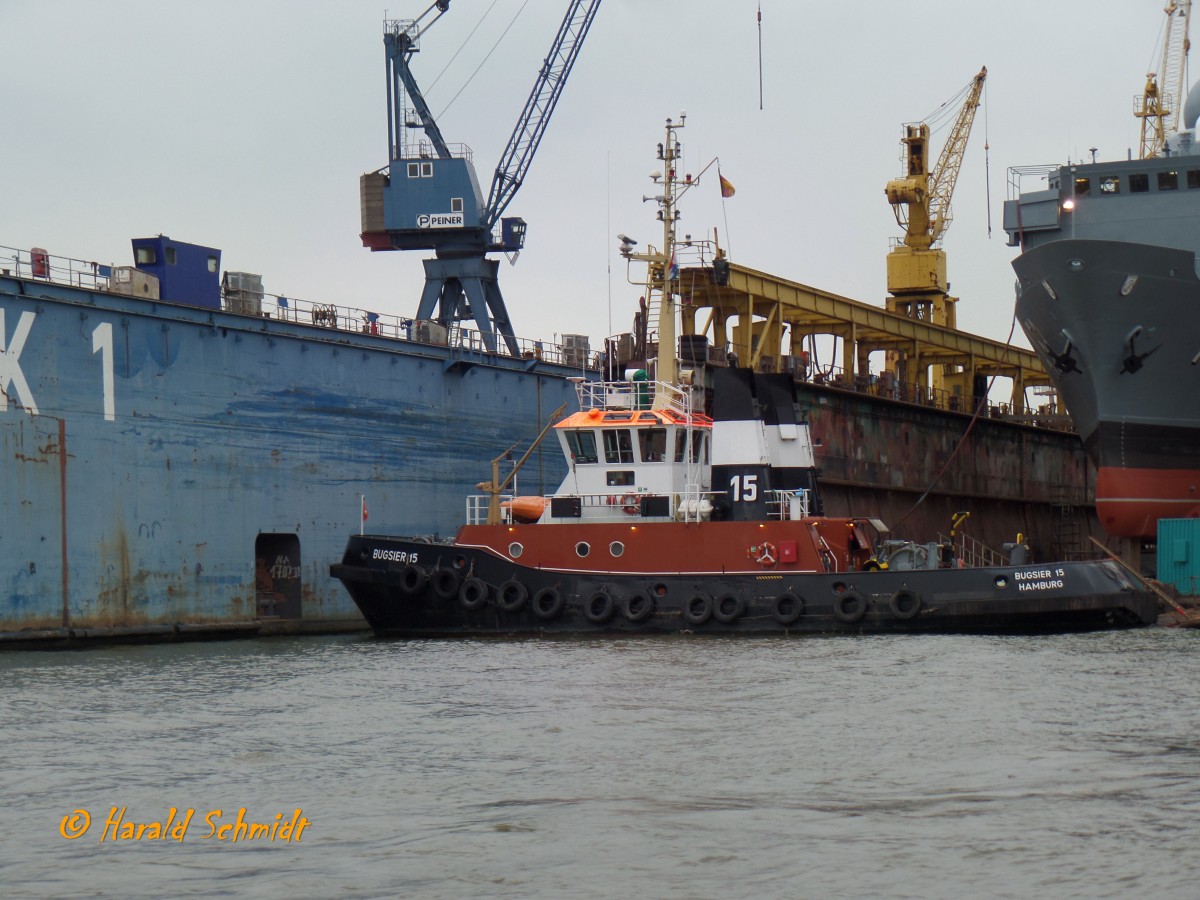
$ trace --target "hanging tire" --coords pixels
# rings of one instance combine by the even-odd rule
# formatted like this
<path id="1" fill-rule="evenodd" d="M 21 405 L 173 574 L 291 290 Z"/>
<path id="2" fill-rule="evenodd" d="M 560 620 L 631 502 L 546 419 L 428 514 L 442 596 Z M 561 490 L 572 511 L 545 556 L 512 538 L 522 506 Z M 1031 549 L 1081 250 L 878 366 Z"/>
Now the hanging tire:
<path id="1" fill-rule="evenodd" d="M 621 609 L 625 618 L 632 623 L 638 623 L 644 621 L 654 612 L 655 604 L 654 599 L 647 593 L 638 591 L 625 598 L 621 604 Z"/>
<path id="2" fill-rule="evenodd" d="M 867 600 L 863 595 L 855 591 L 848 590 L 838 596 L 834 603 L 834 616 L 841 622 L 848 624 L 858 623 L 865 615 L 867 610 Z"/>
<path id="3" fill-rule="evenodd" d="M 535 616 L 543 620 L 550 620 L 560 616 L 565 606 L 565 598 L 556 587 L 547 587 L 539 590 L 532 596 L 532 610 Z"/>
<path id="4" fill-rule="evenodd" d="M 712 615 L 719 623 L 730 624 L 743 615 L 745 611 L 745 601 L 739 595 L 728 593 L 717 598 L 712 607 Z"/>
<path id="5" fill-rule="evenodd" d="M 479 609 L 485 604 L 488 598 L 489 590 L 485 582 L 475 576 L 468 576 L 463 582 L 458 592 L 459 601 L 465 609 L 471 611 Z"/>
<path id="6" fill-rule="evenodd" d="M 911 620 L 919 614 L 922 607 L 922 601 L 920 596 L 910 589 L 903 588 L 892 595 L 889 601 L 889 607 L 893 615 L 899 620 Z"/>
<path id="7" fill-rule="evenodd" d="M 451 569 L 439 568 L 431 575 L 431 584 L 436 594 L 443 599 L 449 600 L 455 597 L 459 591 L 461 580 L 457 572 Z"/>
<path id="8" fill-rule="evenodd" d="M 499 587 L 497 597 L 497 607 L 506 612 L 513 612 L 519 610 L 525 603 L 528 598 L 528 590 L 522 583 L 514 579 L 510 579 Z"/>
<path id="9" fill-rule="evenodd" d="M 789 590 L 777 596 L 772 609 L 772 616 L 779 623 L 786 626 L 793 624 L 804 615 L 805 607 L 805 602 L 803 598 Z"/>
<path id="10" fill-rule="evenodd" d="M 685 602 L 681 610 L 681 616 L 688 623 L 694 625 L 700 625 L 708 621 L 713 612 L 712 600 L 708 595 L 701 593 L 696 593 Z"/>
<path id="11" fill-rule="evenodd" d="M 586 601 L 584 605 L 584 613 L 586 618 L 594 624 L 601 624 L 608 621 L 612 616 L 615 609 L 615 603 L 611 595 L 603 588 L 593 593 Z"/>
<path id="12" fill-rule="evenodd" d="M 429 577 L 425 569 L 416 563 L 409 563 L 403 569 L 400 576 L 400 590 L 404 593 L 410 595 L 424 591 L 428 583 Z"/>

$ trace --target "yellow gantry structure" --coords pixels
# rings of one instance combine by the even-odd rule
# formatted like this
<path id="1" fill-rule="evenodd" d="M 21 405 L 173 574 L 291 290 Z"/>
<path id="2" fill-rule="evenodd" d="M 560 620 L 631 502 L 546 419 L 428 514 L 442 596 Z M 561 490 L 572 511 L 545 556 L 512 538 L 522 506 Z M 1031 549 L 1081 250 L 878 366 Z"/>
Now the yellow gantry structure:
<path id="1" fill-rule="evenodd" d="M 1019 416 L 1026 410 L 1025 389 L 1052 383 L 1033 352 L 914 318 L 730 262 L 726 284 L 715 284 L 711 267 L 682 268 L 678 282 L 684 334 L 707 334 L 714 349 L 730 347 L 740 363 L 759 370 L 796 372 L 796 361 L 806 359 L 805 342 L 810 335 L 831 335 L 841 338 L 840 371 L 831 379 L 858 387 L 874 379 L 869 373 L 869 355 L 877 350 L 903 353 L 909 378 L 902 375 L 894 387 L 899 398 L 965 410 L 971 409 L 971 397 L 947 391 L 944 397 L 931 389 L 929 374 L 930 366 L 962 365 L 968 386 L 974 376 L 1000 376 L 1013 379 L 1012 411 Z M 776 357 L 774 348 L 790 348 L 790 357 Z M 903 394 L 906 381 L 918 390 L 911 397 Z"/>

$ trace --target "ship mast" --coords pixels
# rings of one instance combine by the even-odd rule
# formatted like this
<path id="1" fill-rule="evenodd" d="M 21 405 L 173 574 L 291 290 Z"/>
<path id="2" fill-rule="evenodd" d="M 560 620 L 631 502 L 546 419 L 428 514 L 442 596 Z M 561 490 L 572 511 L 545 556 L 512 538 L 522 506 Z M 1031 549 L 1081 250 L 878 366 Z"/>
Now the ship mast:
<path id="1" fill-rule="evenodd" d="M 621 252 L 626 259 L 642 261 L 648 264 L 646 284 L 647 292 L 647 318 L 657 312 L 658 350 L 654 361 L 656 389 L 652 409 L 666 409 L 672 402 L 663 385 L 675 385 L 678 380 L 676 309 L 675 299 L 678 276 L 678 261 L 676 257 L 676 229 L 680 213 L 676 206 L 679 186 L 690 187 L 696 182 L 686 176 L 680 177 L 678 166 L 683 151 L 676 134 L 684 125 L 687 113 L 681 112 L 677 123 L 670 118 L 666 119 L 666 141 L 658 146 L 658 159 L 663 163 L 663 171 L 651 172 L 651 179 L 662 193 L 643 197 L 643 203 L 654 199 L 660 207 L 656 217 L 663 223 L 663 240 L 661 252 L 649 245 L 645 253 L 634 253 L 631 248 L 635 242 L 625 238 Z"/>

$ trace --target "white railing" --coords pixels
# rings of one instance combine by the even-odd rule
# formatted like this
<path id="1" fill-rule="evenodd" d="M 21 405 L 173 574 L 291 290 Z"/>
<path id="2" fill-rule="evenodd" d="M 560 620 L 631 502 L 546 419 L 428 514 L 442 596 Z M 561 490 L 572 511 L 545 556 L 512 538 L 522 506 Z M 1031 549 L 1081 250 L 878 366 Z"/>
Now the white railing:
<path id="1" fill-rule="evenodd" d="M 496 351 L 488 350 L 484 332 L 455 325 L 447 329 L 434 322 L 374 312 L 366 309 L 312 301 L 288 296 L 253 292 L 253 312 L 245 308 L 246 291 L 239 291 L 239 304 L 223 303 L 224 312 L 296 324 L 320 327 L 339 332 L 355 332 L 396 340 L 449 347 L 463 355 L 508 355 L 507 346 L 499 334 L 494 334 Z M 0 245 L 0 274 L 120 294 L 112 282 L 111 273 L 116 266 L 52 255 L 34 257 L 31 251 Z M 558 343 L 517 337 L 516 341 L 520 358 L 567 366 L 583 372 L 600 368 L 600 355 Z"/>

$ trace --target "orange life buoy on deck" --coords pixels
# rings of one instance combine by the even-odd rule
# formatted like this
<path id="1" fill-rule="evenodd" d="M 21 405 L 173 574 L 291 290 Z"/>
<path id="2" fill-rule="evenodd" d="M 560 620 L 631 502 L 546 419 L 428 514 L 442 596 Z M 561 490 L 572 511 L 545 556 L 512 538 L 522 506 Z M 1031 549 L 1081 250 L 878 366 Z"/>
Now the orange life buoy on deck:
<path id="1" fill-rule="evenodd" d="M 765 542 L 757 548 L 758 552 L 755 558 L 756 562 L 764 567 L 773 566 L 778 558 L 776 547 L 771 542 Z"/>
<path id="2" fill-rule="evenodd" d="M 640 511 L 640 507 L 637 496 L 633 494 L 627 494 L 622 497 L 620 502 L 624 512 L 630 515 L 637 515 Z"/>

